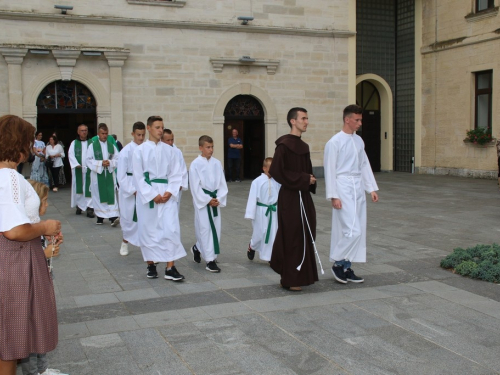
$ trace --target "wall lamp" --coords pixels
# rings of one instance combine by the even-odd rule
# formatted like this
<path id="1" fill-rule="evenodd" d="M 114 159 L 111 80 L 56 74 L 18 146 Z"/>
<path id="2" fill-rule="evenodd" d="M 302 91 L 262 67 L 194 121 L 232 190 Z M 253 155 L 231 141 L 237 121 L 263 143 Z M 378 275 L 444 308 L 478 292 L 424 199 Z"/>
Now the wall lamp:
<path id="1" fill-rule="evenodd" d="M 238 60 L 241 62 L 253 62 L 257 61 L 255 59 L 250 57 L 251 56 L 243 56 Z"/>
<path id="2" fill-rule="evenodd" d="M 54 8 L 57 9 L 61 10 L 61 14 L 67 14 L 68 9 L 69 10 L 73 10 L 73 6 L 61 5 L 54 5 Z"/>
<path id="3" fill-rule="evenodd" d="M 242 21 L 242 25 L 248 25 L 249 20 L 250 21 L 253 21 L 254 19 L 254 17 L 252 16 L 239 16 L 237 19 L 241 21 Z"/>

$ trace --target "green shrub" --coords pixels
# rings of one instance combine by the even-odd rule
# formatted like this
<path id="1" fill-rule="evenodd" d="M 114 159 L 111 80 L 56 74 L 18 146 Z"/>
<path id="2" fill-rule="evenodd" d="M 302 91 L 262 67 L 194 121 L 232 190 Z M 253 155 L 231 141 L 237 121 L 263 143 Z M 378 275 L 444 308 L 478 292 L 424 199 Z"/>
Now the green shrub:
<path id="1" fill-rule="evenodd" d="M 460 275 L 492 282 L 500 282 L 500 245 L 493 243 L 495 244 L 489 245 L 480 244 L 466 249 L 461 248 L 457 248 L 450 254 L 442 260 L 440 264 L 442 268 L 452 269 Z"/>

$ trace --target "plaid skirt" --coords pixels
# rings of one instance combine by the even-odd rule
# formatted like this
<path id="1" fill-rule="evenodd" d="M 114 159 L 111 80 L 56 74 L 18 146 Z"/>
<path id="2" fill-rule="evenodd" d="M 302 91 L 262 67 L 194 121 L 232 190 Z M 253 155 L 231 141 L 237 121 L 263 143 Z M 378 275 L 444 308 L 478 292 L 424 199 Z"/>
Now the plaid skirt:
<path id="1" fill-rule="evenodd" d="M 31 353 L 46 353 L 53 350 L 57 346 L 58 338 L 57 312 L 54 291 L 45 256 L 39 238 L 26 242 L 10 241 L 0 234 L 0 359 L 5 361 L 25 358 Z"/>

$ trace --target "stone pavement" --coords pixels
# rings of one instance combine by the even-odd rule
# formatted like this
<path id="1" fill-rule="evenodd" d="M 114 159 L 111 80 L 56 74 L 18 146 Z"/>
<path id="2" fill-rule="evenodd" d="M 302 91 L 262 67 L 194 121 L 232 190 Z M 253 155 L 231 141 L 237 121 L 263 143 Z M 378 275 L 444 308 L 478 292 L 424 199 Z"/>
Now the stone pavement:
<path id="1" fill-rule="evenodd" d="M 221 274 L 212 274 L 193 261 L 190 253 L 176 264 L 187 279 L 180 283 L 159 279 L 148 280 L 140 251 L 132 246 L 130 256 L 119 256 L 121 230 L 108 225 L 96 226 L 95 220 L 76 215 L 70 207 L 69 188 L 51 195 L 47 217 L 61 219 L 65 240 L 61 256 L 54 261 L 55 285 L 59 316 L 59 347 L 49 355 L 50 365 L 72 375 L 261 374 L 500 374 L 500 286 L 457 276 L 439 268 L 439 261 L 456 247 L 499 241 L 499 193 L 495 181 L 396 173 L 378 175 L 380 203 L 368 203 L 368 263 L 353 266 L 357 274 L 364 276 L 365 284 L 340 285 L 333 280 L 328 259 L 330 239 L 331 207 L 324 197 L 324 181 L 320 179 L 315 200 L 318 223 L 317 245 L 325 271 L 319 282 L 296 293 L 278 288 L 279 278 L 264 261 L 248 261 L 245 253 L 251 233 L 251 222 L 243 219 L 250 181 L 229 184 L 228 207 L 222 209 L 223 233 L 219 262 Z M 193 213 L 190 192 L 184 192 L 181 208 L 182 239 L 187 252 L 194 242 Z"/>

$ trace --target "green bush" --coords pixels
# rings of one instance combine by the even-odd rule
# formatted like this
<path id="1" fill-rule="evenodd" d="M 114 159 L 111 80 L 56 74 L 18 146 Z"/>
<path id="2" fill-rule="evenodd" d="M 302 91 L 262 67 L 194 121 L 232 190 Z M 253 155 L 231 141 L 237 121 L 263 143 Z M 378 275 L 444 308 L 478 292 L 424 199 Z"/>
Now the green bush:
<path id="1" fill-rule="evenodd" d="M 492 282 L 500 282 L 500 246 L 495 243 L 491 245 L 485 245 L 481 244 L 465 249 L 461 248 L 457 248 L 449 255 L 442 260 L 440 264 L 442 268 L 452 269 L 460 275 Z"/>

